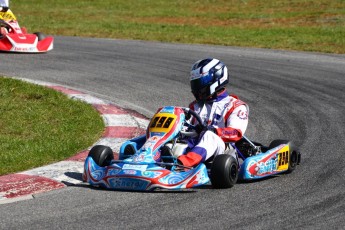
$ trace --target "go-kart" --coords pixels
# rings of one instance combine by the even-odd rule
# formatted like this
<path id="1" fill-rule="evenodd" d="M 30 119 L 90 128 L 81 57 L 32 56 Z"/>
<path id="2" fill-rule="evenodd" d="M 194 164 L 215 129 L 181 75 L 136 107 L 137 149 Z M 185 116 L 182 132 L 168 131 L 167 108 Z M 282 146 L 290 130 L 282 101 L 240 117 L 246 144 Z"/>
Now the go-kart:
<path id="1" fill-rule="evenodd" d="M 178 163 L 177 157 L 185 152 L 187 148 L 186 138 L 197 136 L 196 127 L 189 122 L 193 116 L 202 126 L 201 118 L 192 110 L 188 108 L 168 106 L 159 109 L 152 118 L 148 126 L 146 134 L 127 141 L 120 147 L 118 160 L 114 160 L 113 150 L 109 146 L 97 145 L 92 147 L 84 164 L 83 181 L 95 186 L 118 190 L 126 190 L 149 191 L 157 188 L 166 189 L 180 189 L 200 186 L 210 182 L 214 188 L 230 188 L 239 180 L 253 180 L 281 173 L 291 173 L 300 162 L 301 155 L 297 148 L 290 141 L 276 140 L 266 147 L 258 143 L 253 143 L 246 137 L 235 143 L 227 143 L 229 147 L 224 153 L 194 167 L 186 167 Z"/>
<path id="2" fill-rule="evenodd" d="M 54 40 L 52 36 L 45 36 L 42 32 L 37 32 L 33 34 L 28 34 L 24 27 L 21 28 L 14 14 L 9 10 L 5 12 L 0 12 L 0 27 L 1 31 L 0 36 L 0 51 L 7 52 L 37 53 L 47 52 L 53 49 L 53 40 Z"/>

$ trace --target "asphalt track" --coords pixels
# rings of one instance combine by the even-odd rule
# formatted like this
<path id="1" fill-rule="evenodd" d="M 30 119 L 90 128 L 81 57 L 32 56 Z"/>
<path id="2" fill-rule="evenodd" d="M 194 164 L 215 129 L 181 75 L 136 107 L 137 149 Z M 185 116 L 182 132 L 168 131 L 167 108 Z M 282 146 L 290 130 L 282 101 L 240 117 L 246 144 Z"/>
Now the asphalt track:
<path id="1" fill-rule="evenodd" d="M 192 98 L 189 91 L 188 80 L 189 70 L 192 63 L 199 59 L 211 56 L 219 58 L 227 64 L 230 70 L 231 80 L 230 92 L 236 94 L 250 105 L 250 123 L 246 135 L 252 139 L 267 144 L 274 139 L 292 139 L 302 152 L 302 163 L 293 173 L 255 182 L 238 184 L 231 189 L 223 190 L 216 190 L 208 186 L 197 189 L 174 192 L 158 192 L 150 193 L 109 191 L 92 188 L 84 184 L 80 184 L 36 195 L 31 199 L 0 205 L 0 229 L 160 229 L 300 229 L 344 229 L 345 223 L 344 143 L 345 111 L 345 56 L 308 53 L 212 46 L 168 44 L 164 43 L 67 37 L 56 37 L 55 48 L 51 53 L 41 55 L 0 53 L 0 75 L 22 77 L 60 84 L 82 91 L 104 100 L 110 100 L 120 107 L 133 109 L 149 117 L 161 105 L 176 105 L 185 106 Z"/>

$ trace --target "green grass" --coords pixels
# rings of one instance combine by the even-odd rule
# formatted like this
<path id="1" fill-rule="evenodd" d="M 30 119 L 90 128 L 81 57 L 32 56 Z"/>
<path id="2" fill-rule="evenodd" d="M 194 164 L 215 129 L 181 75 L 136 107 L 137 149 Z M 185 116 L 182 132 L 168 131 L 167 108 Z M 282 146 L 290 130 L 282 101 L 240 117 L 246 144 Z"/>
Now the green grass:
<path id="1" fill-rule="evenodd" d="M 74 155 L 80 151 L 84 150 L 100 138 L 104 128 L 104 124 L 98 112 L 90 105 L 83 102 L 69 99 L 67 96 L 54 90 L 44 87 L 9 78 L 0 77 L 0 175 L 21 171 L 62 160 Z"/>
<path id="2" fill-rule="evenodd" d="M 17 0 L 11 2 L 11 6 L 21 25 L 26 26 L 31 32 L 40 31 L 48 34 L 59 35 L 97 37 L 162 41 L 167 42 L 211 44 L 293 50 L 314 51 L 332 53 L 345 53 L 345 0 L 339 0 L 204 0 L 200 1 L 180 0 L 173 1 L 167 0 L 104 0 L 100 1 L 82 0 L 71 1 L 65 0 L 48 1 L 44 0 Z"/>

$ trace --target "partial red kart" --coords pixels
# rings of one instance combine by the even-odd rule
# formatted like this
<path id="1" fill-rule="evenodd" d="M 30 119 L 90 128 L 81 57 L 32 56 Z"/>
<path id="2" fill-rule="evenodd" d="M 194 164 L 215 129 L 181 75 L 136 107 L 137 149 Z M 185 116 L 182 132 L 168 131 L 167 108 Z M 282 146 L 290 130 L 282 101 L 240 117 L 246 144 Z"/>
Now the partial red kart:
<path id="1" fill-rule="evenodd" d="M 18 22 L 12 11 L 8 10 L 7 12 L 0 12 L 0 51 L 9 52 L 35 53 L 42 53 L 47 52 L 53 49 L 53 42 L 54 38 L 51 36 L 46 36 L 42 33 L 38 32 L 32 34 L 28 34 L 25 28 L 19 26 Z"/>

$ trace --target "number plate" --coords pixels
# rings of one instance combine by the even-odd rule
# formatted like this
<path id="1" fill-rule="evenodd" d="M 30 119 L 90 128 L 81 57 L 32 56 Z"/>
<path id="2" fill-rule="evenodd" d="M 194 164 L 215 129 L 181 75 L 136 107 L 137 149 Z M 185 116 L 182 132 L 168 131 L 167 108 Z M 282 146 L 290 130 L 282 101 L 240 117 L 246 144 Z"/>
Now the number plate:
<path id="1" fill-rule="evenodd" d="M 278 156 L 278 168 L 277 166 L 278 171 L 287 170 L 289 165 L 289 147 L 288 145 L 284 147 L 280 150 L 279 149 Z"/>
<path id="2" fill-rule="evenodd" d="M 177 116 L 175 114 L 161 113 L 157 113 L 152 119 L 149 127 L 149 131 L 152 132 L 165 132 L 165 133 L 169 132 Z"/>

